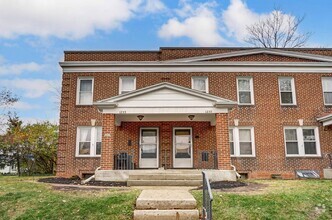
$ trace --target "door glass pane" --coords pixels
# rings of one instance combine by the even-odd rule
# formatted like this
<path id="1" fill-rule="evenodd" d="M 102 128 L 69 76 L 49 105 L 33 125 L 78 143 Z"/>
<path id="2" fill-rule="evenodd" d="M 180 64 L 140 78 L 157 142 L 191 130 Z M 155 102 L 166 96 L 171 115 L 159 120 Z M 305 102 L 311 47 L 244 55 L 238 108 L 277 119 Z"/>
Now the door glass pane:
<path id="1" fill-rule="evenodd" d="M 157 158 L 157 130 L 150 129 L 142 130 L 141 139 L 141 158 Z"/>
<path id="2" fill-rule="evenodd" d="M 175 158 L 191 158 L 191 134 L 189 129 L 183 129 L 179 130 L 175 130 Z"/>

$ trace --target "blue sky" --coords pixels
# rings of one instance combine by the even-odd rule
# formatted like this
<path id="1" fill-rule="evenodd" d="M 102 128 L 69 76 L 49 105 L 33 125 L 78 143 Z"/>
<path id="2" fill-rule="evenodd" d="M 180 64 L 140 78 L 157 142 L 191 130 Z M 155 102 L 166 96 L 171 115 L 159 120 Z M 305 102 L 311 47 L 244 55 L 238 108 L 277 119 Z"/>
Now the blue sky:
<path id="1" fill-rule="evenodd" d="M 60 90 L 61 78 L 61 70 L 58 64 L 63 58 L 63 50 L 156 50 L 160 47 L 167 46 L 249 46 L 243 41 L 247 34 L 245 27 L 269 15 L 275 6 L 281 8 L 288 17 L 306 15 L 299 31 L 313 33 L 308 43 L 308 47 L 332 47 L 332 15 L 330 11 L 332 7 L 332 1 L 328 0 L 217 0 L 206 1 L 174 0 L 29 0 L 0 0 L 0 87 L 5 87 L 12 90 L 21 99 L 13 108 L 23 120 L 31 122 L 45 120 L 58 121 L 57 96 L 55 90 Z"/>

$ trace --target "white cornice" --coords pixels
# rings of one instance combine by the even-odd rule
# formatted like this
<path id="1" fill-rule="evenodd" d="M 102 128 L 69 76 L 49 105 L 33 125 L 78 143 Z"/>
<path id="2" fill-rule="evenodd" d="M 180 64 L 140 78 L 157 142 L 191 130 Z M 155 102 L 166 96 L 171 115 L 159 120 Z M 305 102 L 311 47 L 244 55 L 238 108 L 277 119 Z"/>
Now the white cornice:
<path id="1" fill-rule="evenodd" d="M 236 51 L 232 52 L 217 54 L 208 55 L 202 56 L 191 57 L 172 60 L 169 60 L 169 62 L 194 62 L 210 60 L 217 59 L 228 58 L 232 57 L 245 56 L 259 54 L 266 54 L 282 56 L 296 58 L 306 59 L 316 61 L 321 61 L 330 62 L 332 61 L 332 57 L 313 54 L 283 50 L 278 49 L 258 48 L 260 49 L 244 50 Z"/>
<path id="2" fill-rule="evenodd" d="M 193 62 L 189 63 L 185 62 L 184 63 L 174 62 L 160 62 L 156 61 L 144 62 L 123 62 L 105 61 L 99 62 L 95 61 L 79 62 L 70 62 L 60 62 L 60 65 L 63 69 L 63 73 L 80 72 L 291 72 L 328 73 L 332 73 L 332 62 Z"/>

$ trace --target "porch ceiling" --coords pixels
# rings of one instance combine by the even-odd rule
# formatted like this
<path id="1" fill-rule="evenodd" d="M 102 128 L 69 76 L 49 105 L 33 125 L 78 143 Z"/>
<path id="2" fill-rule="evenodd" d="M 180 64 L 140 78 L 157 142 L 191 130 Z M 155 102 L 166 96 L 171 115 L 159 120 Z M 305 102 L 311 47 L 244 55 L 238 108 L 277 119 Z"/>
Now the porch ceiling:
<path id="1" fill-rule="evenodd" d="M 185 121 L 200 122 L 205 121 L 210 122 L 211 126 L 214 126 L 216 122 L 214 114 L 194 114 L 194 116 L 193 120 L 189 120 L 188 114 L 143 114 L 144 118 L 143 117 L 142 122 L 156 122 L 161 121 L 159 122 L 172 121 Z M 140 121 L 137 116 L 137 114 L 117 114 L 119 115 L 115 115 L 115 122 L 116 126 L 120 126 L 122 122 L 140 122 Z"/>

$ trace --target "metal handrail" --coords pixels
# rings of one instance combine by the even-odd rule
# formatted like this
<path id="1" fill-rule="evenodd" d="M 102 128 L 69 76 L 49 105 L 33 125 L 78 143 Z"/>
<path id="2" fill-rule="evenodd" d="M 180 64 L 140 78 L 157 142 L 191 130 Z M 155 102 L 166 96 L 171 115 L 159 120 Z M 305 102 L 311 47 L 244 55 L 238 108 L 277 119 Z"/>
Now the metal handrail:
<path id="1" fill-rule="evenodd" d="M 203 219 L 210 220 L 212 220 L 212 204 L 213 198 L 212 191 L 211 189 L 209 180 L 207 175 L 205 171 L 202 171 L 203 179 L 203 207 L 202 211 Z"/>

